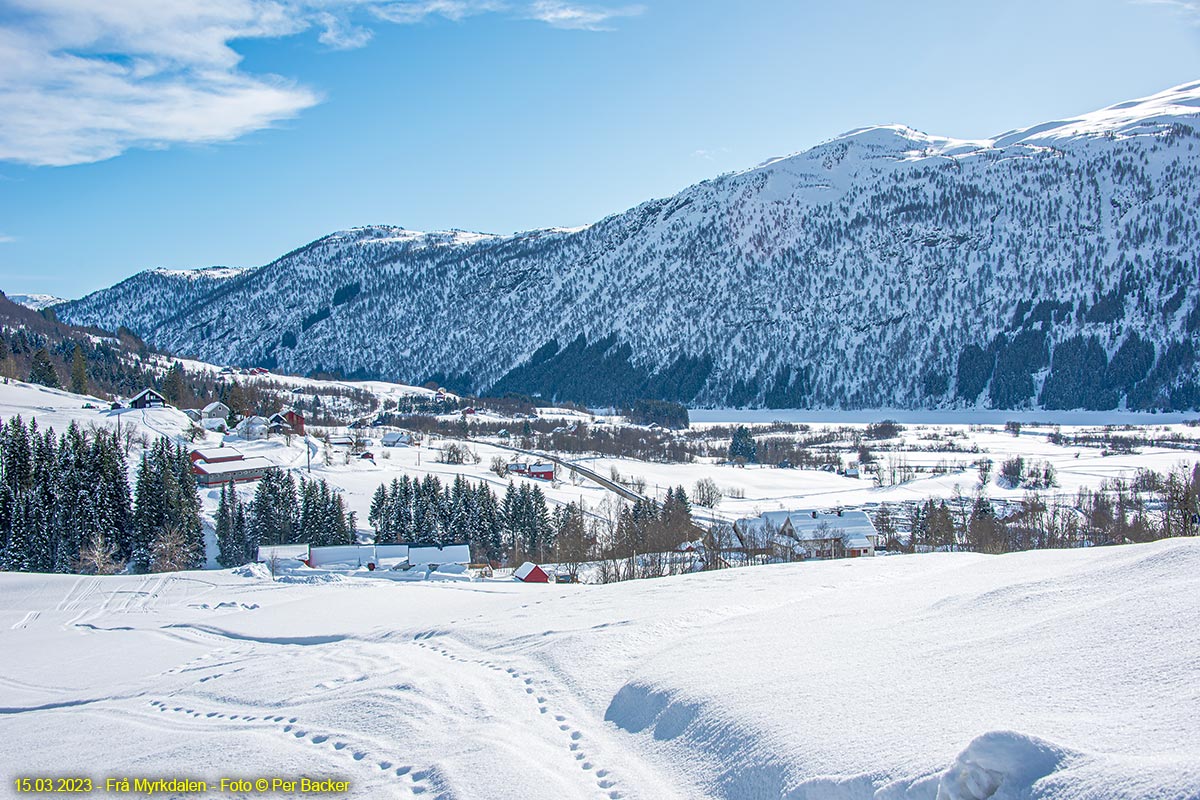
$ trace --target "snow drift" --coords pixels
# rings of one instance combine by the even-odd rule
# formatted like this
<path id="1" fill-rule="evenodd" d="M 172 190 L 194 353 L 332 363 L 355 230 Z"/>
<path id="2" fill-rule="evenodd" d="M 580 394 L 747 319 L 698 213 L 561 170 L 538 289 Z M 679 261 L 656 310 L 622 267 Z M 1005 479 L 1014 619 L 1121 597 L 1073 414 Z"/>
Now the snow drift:
<path id="1" fill-rule="evenodd" d="M 764 798 L 796 800 L 1184 800 L 1200 797 L 1200 628 L 1200 540 L 1171 540 L 1145 545 L 990 556 L 952 553 L 760 567 L 603 586 L 439 581 L 397 582 L 347 573 L 336 583 L 274 583 L 261 567 L 230 571 L 102 578 L 0 573 L 0 647 L 7 656 L 0 684 L 0 738 L 21 745 L 9 767 L 31 775 L 71 767 L 89 775 L 179 773 L 213 779 L 229 771 L 348 778 L 353 798 L 422 795 L 461 798 Z"/>

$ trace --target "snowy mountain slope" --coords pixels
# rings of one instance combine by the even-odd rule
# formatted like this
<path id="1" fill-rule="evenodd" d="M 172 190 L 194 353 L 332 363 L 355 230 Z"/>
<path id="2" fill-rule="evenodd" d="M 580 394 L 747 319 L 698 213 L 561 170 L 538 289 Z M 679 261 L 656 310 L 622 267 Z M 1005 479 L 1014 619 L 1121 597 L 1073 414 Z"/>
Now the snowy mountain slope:
<path id="1" fill-rule="evenodd" d="M 13 294 L 5 296 L 13 302 L 31 309 L 37 311 L 67 302 L 67 300 L 52 295 L 44 294 Z"/>
<path id="2" fill-rule="evenodd" d="M 181 308 L 188 308 L 209 298 L 252 270 L 223 267 L 212 267 L 194 270 L 150 269 L 102 291 L 109 300 L 105 306 L 89 307 L 86 301 L 73 301 L 65 306 L 56 307 L 56 312 L 69 307 L 88 308 L 87 313 L 80 310 L 67 313 L 73 318 L 86 316 L 93 324 L 106 330 L 115 331 L 127 322 L 134 322 L 140 329 L 151 330 L 176 315 Z"/>
<path id="3" fill-rule="evenodd" d="M 654 397 L 708 405 L 798 407 L 1195 408 L 1200 405 L 1200 243 L 1200 82 L 1096 112 L 975 141 L 940 138 L 895 125 L 859 129 L 803 152 L 695 185 L 670 198 L 651 201 L 582 229 L 534 231 L 499 238 L 458 232 L 424 234 L 380 226 L 336 233 L 232 279 L 180 286 L 184 279 L 148 272 L 58 309 L 73 322 L 128 326 L 158 347 L 216 362 L 260 363 L 302 373 L 319 369 L 419 383 L 434 377 L 460 390 L 512 390 L 604 404 Z"/>
<path id="4" fill-rule="evenodd" d="M 349 780 L 347 797 L 560 798 L 761 798 L 867 800 L 1183 800 L 1200 795 L 1200 708 L 1195 690 L 1198 630 L 1182 622 L 1200 614 L 1200 546 L 1192 539 L 1142 545 L 995 556 L 949 553 L 760 567 L 602 586 L 397 582 L 378 572 L 336 576 L 300 568 L 275 583 L 260 569 L 104 577 L 0 574 L 0 646 L 8 658 L 0 689 L 0 738 L 22 744 L 13 770 L 32 775 L 70 773 L 93 777 L 183 775 L 216 783 L 221 777 L 300 776 Z"/>

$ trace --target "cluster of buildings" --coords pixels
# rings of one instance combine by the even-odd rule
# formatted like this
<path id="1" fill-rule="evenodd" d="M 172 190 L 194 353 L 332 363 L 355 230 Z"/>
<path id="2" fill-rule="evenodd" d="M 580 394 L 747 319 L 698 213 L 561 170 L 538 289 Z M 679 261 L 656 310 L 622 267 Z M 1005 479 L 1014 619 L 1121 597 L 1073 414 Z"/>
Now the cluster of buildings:
<path id="1" fill-rule="evenodd" d="M 248 440 L 265 438 L 270 435 L 303 435 L 305 431 L 305 417 L 294 409 L 286 408 L 268 417 L 253 415 L 242 419 L 233 428 L 241 437 Z M 229 431 L 229 418 L 232 410 L 222 402 L 215 401 L 200 409 L 185 409 L 183 413 L 193 421 L 208 430 L 223 432 Z"/>
<path id="2" fill-rule="evenodd" d="M 828 512 L 805 510 L 765 512 L 758 517 L 738 519 L 734 524 L 734 533 L 747 554 L 760 555 L 787 560 L 870 557 L 883 543 L 869 516 L 862 510 Z"/>
<path id="3" fill-rule="evenodd" d="M 551 462 L 511 462 L 506 467 L 506 473 L 512 475 L 543 480 L 552 481 L 555 475 L 555 465 Z"/>

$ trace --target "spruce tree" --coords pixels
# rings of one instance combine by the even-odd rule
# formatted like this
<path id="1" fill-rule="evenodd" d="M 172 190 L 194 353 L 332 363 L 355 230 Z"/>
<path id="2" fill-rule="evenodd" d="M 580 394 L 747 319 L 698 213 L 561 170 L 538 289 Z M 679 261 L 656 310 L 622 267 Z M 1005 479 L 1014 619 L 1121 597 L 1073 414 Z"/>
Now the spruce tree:
<path id="1" fill-rule="evenodd" d="M 53 388 L 59 388 L 61 384 L 47 349 L 43 346 L 32 355 L 29 377 L 29 382 Z"/>
<path id="2" fill-rule="evenodd" d="M 236 493 L 230 484 L 222 484 L 220 494 L 215 524 L 215 534 L 218 550 L 217 561 L 223 567 L 233 567 L 244 563 L 245 543 L 238 540 L 235 529 L 233 504 L 236 500 Z"/>
<path id="3" fill-rule="evenodd" d="M 87 367 L 82 345 L 77 343 L 75 347 L 72 362 L 70 375 L 71 381 L 71 391 L 76 394 L 88 394 L 88 388 Z"/>
<path id="4" fill-rule="evenodd" d="M 389 500 L 388 491 L 386 485 L 380 484 L 374 494 L 369 511 L 368 521 L 375 531 L 375 544 L 382 544 L 389 543 L 390 539 L 389 520 L 386 513 Z"/>
<path id="5" fill-rule="evenodd" d="M 183 368 L 181 362 L 175 362 L 169 369 L 163 381 L 162 388 L 163 395 L 172 405 L 179 405 L 185 398 L 185 386 Z"/>
<path id="6" fill-rule="evenodd" d="M 242 554 L 241 563 L 249 563 L 256 560 L 258 546 L 252 535 L 248 525 L 244 505 L 235 490 L 232 494 L 233 516 L 232 521 L 234 540 L 242 543 Z"/>

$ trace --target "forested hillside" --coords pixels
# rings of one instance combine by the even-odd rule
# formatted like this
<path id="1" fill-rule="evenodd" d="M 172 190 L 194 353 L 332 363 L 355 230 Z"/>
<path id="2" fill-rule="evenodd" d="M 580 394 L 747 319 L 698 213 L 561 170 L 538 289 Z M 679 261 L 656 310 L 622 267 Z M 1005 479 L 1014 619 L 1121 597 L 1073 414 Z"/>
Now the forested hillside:
<path id="1" fill-rule="evenodd" d="M 795 407 L 1197 408 L 1200 321 L 1200 88 L 1200 82 L 1075 118 L 970 142 L 935 137 L 896 125 L 860 129 L 799 154 L 692 186 L 672 198 L 651 201 L 580 230 L 544 230 L 503 237 L 458 232 L 422 234 L 386 226 L 334 233 L 257 270 L 206 274 L 147 272 L 57 310 L 78 323 L 123 324 L 159 347 L 216 362 L 256 364 L 302 373 L 321 371 L 422 383 L 432 378 L 460 391 L 512 391 L 605 405 L 646 397 L 704 405 Z"/>

